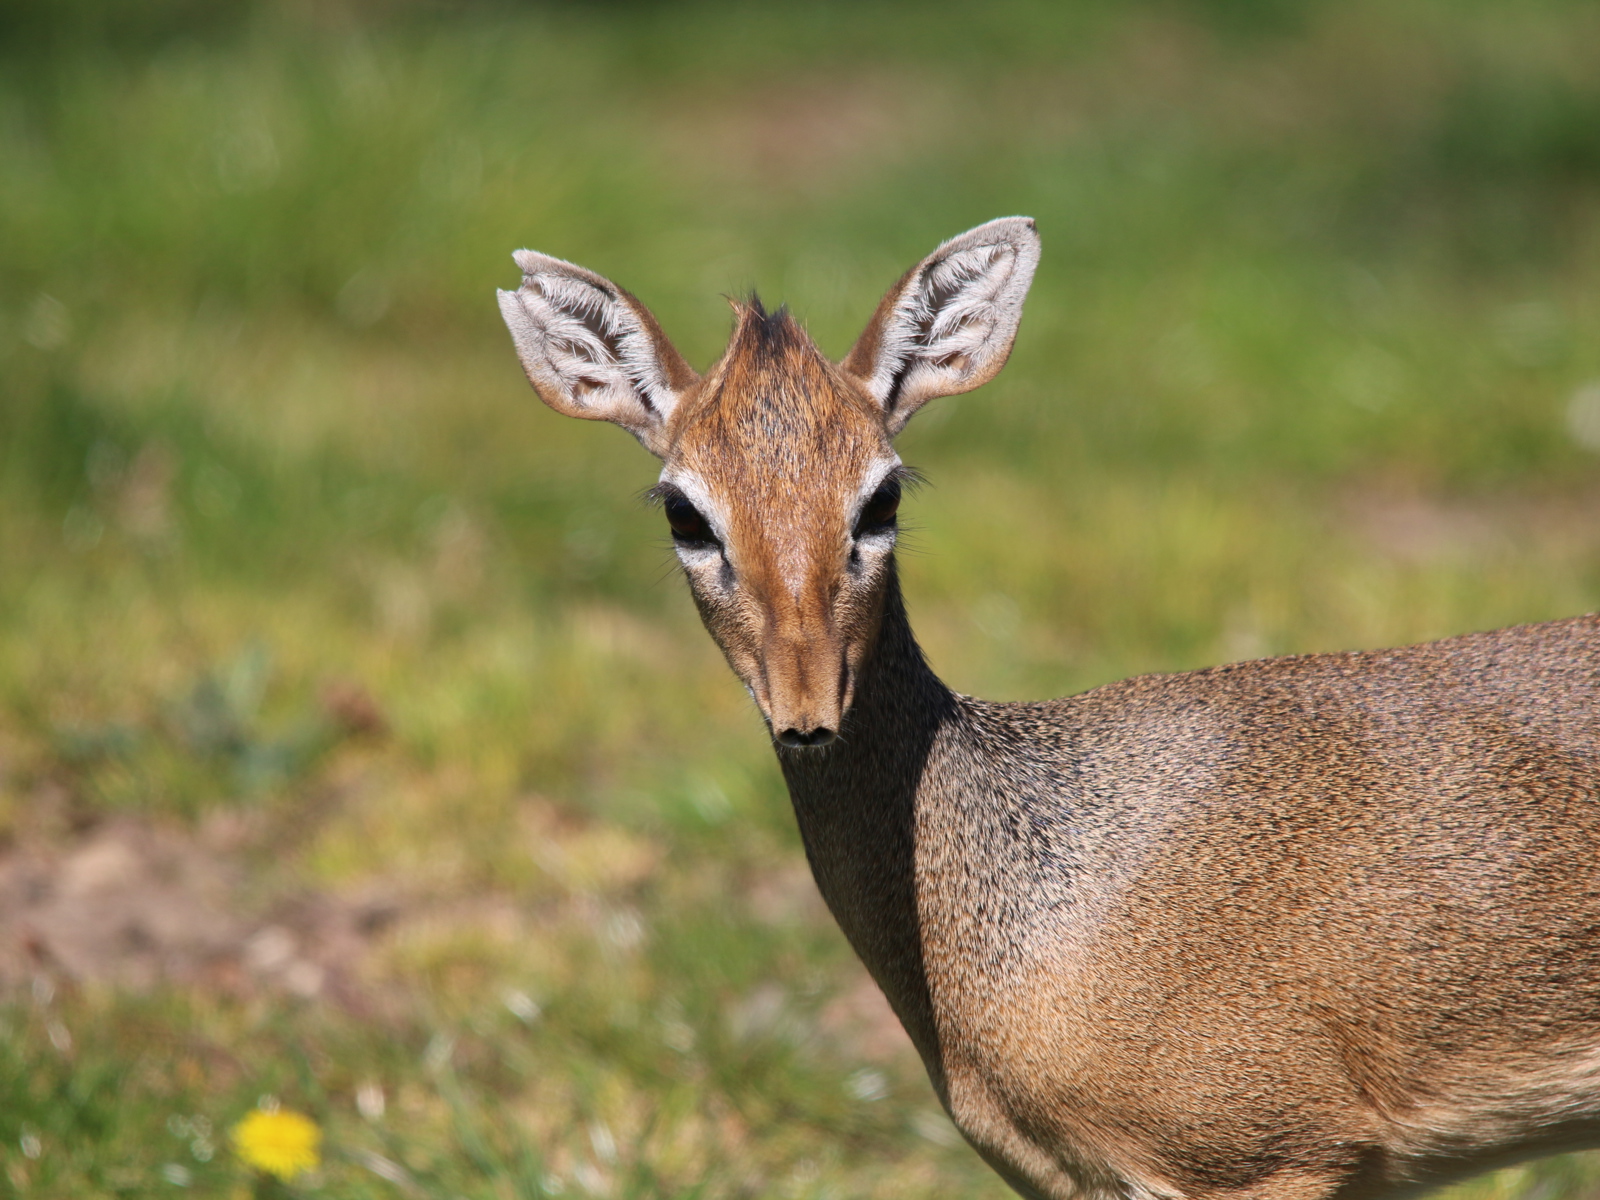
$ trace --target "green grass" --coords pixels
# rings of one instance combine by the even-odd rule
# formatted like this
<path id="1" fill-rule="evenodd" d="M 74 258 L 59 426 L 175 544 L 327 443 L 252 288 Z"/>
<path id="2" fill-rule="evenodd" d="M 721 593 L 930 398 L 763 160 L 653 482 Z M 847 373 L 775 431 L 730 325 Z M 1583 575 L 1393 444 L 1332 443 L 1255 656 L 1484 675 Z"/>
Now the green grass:
<path id="1" fill-rule="evenodd" d="M 997 214 L 1035 215 L 1046 249 L 1014 359 L 995 385 L 920 414 L 900 448 L 933 482 L 908 502 L 907 589 L 919 634 L 953 686 L 1000 699 L 1060 694 L 1126 675 L 1272 653 L 1391 644 L 1593 609 L 1600 598 L 1600 13 L 1584 3 L 1327 2 L 675 5 L 117 5 L 0 6 L 0 827 L 7 861 L 63 862 L 107 830 L 148 830 L 228 866 L 241 935 L 379 903 L 395 914 L 319 951 L 334 983 L 295 992 L 248 951 L 165 982 L 90 972 L 1 944 L 0 1191 L 56 1196 L 249 1193 L 225 1131 L 265 1094 L 314 1115 L 328 1136 L 325 1168 L 296 1190 L 332 1196 L 898 1197 L 1005 1194 L 943 1122 L 919 1068 L 860 1011 L 861 972 L 815 900 L 761 725 L 697 623 L 643 490 L 653 463 L 628 437 L 548 413 L 525 387 L 491 299 L 523 244 L 592 266 L 640 294 L 697 366 L 721 350 L 728 294 L 752 287 L 795 308 L 825 349 L 842 354 L 888 283 L 941 239 Z M 1467 1185 L 1481 1199 L 1587 1195 L 1600 1169 L 1569 1157 Z"/>

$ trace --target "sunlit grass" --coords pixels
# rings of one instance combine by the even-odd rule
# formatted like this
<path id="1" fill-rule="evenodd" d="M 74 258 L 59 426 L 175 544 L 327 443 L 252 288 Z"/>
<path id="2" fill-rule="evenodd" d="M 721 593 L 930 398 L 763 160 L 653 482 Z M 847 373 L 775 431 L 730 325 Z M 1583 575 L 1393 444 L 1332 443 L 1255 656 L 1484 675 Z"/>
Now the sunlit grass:
<path id="1" fill-rule="evenodd" d="M 178 2 L 131 24 L 88 5 L 40 12 L 0 54 L 0 870 L 129 898 L 181 884 L 191 859 L 216 872 L 233 922 L 220 949 L 177 945 L 164 983 L 138 945 L 67 932 L 49 893 L 0 931 L 0 981 L 9 991 L 0 1079 L 0 1186 L 44 1196 L 228 1194 L 263 1184 L 227 1148 L 226 1131 L 270 1096 L 324 1130 L 322 1166 L 280 1186 L 318 1195 L 898 1197 L 1005 1194 L 959 1142 L 814 893 L 759 720 L 694 619 L 656 515 L 637 502 L 653 464 L 626 436 L 546 412 L 522 381 L 491 302 L 521 244 L 596 267 L 642 296 L 697 365 L 721 349 L 730 292 L 789 302 L 828 351 L 842 354 L 888 283 L 942 237 L 1006 212 L 1038 217 L 1046 252 L 1013 362 L 983 393 L 929 406 L 900 442 L 932 484 L 905 503 L 907 592 L 919 636 L 954 687 L 1004 699 L 1060 694 L 1128 675 L 1269 654 L 1393 644 L 1578 612 L 1600 604 L 1600 392 L 1600 28 L 1589 5 L 1246 4 L 994 5 L 466 7 L 444 19 L 396 6 L 334 17 L 263 5 L 187 28 Z M 1596 1169 L 1569 1157 L 1466 1185 L 1480 1200 L 1584 1194 Z M 104 975 L 49 956 L 51 940 L 108 956 Z"/>

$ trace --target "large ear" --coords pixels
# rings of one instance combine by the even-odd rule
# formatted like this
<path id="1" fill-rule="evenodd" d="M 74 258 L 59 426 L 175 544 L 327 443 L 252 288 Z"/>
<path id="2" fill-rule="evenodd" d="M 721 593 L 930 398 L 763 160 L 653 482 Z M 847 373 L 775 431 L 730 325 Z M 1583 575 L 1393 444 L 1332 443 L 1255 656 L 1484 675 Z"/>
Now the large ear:
<path id="1" fill-rule="evenodd" d="M 577 418 L 608 420 L 626 428 L 659 458 L 666 450 L 665 426 L 678 400 L 699 379 L 668 340 L 651 314 L 637 299 L 600 276 L 581 267 L 533 251 L 519 250 L 513 256 L 524 275 L 517 292 L 497 291 L 499 305 L 529 382 L 543 401 L 558 412 Z"/>
<path id="2" fill-rule="evenodd" d="M 934 397 L 970 391 L 991 379 L 1007 361 L 1019 324 L 1023 305 L 1040 253 L 1040 242 L 1032 218 L 1014 217 L 993 220 L 946 242 L 904 276 L 885 296 L 842 366 L 858 378 L 884 410 L 891 434 L 897 434 L 917 408 Z"/>

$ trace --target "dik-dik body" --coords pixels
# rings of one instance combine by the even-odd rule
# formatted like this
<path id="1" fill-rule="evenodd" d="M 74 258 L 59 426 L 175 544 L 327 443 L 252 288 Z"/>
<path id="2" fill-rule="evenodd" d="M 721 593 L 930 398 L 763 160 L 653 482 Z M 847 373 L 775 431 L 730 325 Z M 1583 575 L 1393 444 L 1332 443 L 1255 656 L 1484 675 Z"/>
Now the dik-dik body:
<path id="1" fill-rule="evenodd" d="M 664 462 L 658 494 L 701 616 L 768 722 L 820 892 L 911 1035 L 939 1096 L 966 1137 L 1020 1194 L 1031 1197 L 1373 1197 L 1411 1190 L 1527 1156 L 1600 1143 L 1600 620 L 1588 616 L 1387 651 L 1281 658 L 1127 681 L 1048 703 L 992 704 L 951 693 L 924 663 L 907 621 L 893 561 L 902 468 L 891 440 L 923 402 L 985 383 L 1008 357 L 1040 246 L 1031 220 L 995 220 L 943 245 L 893 286 L 845 360 L 829 362 L 787 314 L 741 304 L 729 349 L 702 377 L 685 363 L 638 300 L 587 270 L 524 250 L 522 287 L 499 297 L 529 381 L 556 411 L 620 423 Z"/>

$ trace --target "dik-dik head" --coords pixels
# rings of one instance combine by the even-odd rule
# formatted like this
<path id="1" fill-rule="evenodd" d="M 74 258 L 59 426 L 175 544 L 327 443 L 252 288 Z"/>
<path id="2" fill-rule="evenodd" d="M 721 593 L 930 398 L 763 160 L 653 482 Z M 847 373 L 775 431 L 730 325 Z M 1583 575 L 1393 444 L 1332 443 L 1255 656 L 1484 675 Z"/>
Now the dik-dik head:
<path id="1" fill-rule="evenodd" d="M 545 404 L 568 416 L 612 421 L 628 430 L 665 464 L 654 493 L 663 503 L 676 549 L 705 624 L 760 707 L 778 743 L 788 747 L 822 746 L 834 739 L 853 696 L 857 673 L 876 636 L 897 533 L 896 514 L 905 472 L 891 442 L 914 412 L 931 398 L 968 391 L 993 378 L 1008 357 L 1040 250 L 1037 233 L 1027 217 L 994 220 L 943 244 L 889 290 L 849 354 L 838 365 L 826 358 L 783 308 L 769 315 L 757 300 L 735 305 L 736 325 L 726 352 L 703 376 L 691 370 L 638 299 L 588 270 L 529 250 L 514 254 L 524 282 L 498 299 L 527 377 Z"/>

